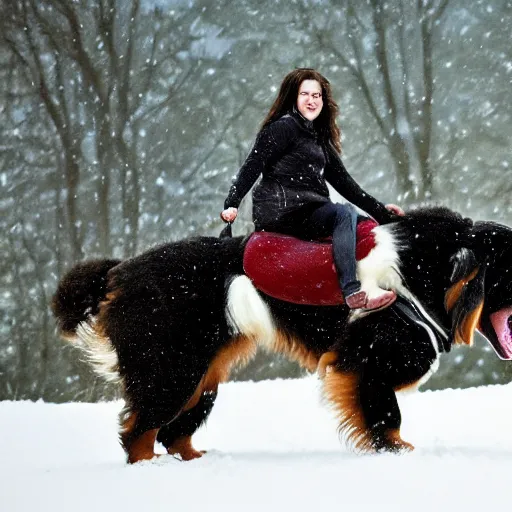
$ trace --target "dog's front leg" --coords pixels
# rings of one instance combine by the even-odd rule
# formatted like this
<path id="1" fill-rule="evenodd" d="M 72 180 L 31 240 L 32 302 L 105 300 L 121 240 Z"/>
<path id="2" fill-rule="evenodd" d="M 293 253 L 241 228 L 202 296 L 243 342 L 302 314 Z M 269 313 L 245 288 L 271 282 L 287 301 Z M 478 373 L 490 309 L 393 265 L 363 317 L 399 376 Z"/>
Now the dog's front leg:
<path id="1" fill-rule="evenodd" d="M 364 372 L 360 370 L 345 370 L 339 365 L 329 365 L 329 371 L 323 372 L 324 390 L 327 398 L 333 405 L 340 421 L 339 428 L 340 434 L 352 449 L 363 452 L 378 452 L 382 451 L 395 452 L 412 450 L 413 446 L 401 439 L 400 433 L 401 416 L 394 390 L 381 379 L 375 368 L 365 368 Z"/>

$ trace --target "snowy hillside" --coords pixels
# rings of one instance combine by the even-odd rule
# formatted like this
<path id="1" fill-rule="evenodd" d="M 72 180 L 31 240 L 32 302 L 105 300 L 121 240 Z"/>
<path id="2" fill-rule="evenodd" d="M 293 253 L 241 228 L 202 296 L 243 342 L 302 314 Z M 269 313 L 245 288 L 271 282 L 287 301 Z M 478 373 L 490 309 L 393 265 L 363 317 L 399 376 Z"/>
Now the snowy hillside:
<path id="1" fill-rule="evenodd" d="M 125 464 L 124 455 L 117 441 L 117 414 L 122 406 L 121 402 L 97 404 L 54 404 L 19 402 L 0 402 L 0 509 L 4 512 L 19 511 L 86 512 L 111 511 L 313 511 L 337 510 L 378 511 L 453 511 L 509 510 L 512 506 L 512 385 L 410 394 L 400 398 L 403 420 L 402 437 L 416 446 L 415 452 L 403 455 L 354 455 L 338 442 L 335 422 L 326 406 L 321 403 L 318 379 L 311 377 L 303 380 L 250 383 L 233 383 L 222 386 L 208 425 L 195 435 L 195 447 L 210 450 L 202 459 L 184 463 L 169 456 L 131 466 Z"/>

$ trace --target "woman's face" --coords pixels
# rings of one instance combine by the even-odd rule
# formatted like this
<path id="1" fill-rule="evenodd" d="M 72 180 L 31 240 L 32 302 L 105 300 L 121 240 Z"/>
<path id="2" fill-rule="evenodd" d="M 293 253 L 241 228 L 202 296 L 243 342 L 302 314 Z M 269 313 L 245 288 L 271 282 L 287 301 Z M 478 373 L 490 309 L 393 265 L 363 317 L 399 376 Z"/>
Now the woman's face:
<path id="1" fill-rule="evenodd" d="M 319 115 L 323 107 L 322 90 L 320 83 L 316 80 L 304 80 L 301 84 L 299 88 L 297 100 L 297 108 L 302 115 L 303 116 L 310 121 L 315 120 Z"/>

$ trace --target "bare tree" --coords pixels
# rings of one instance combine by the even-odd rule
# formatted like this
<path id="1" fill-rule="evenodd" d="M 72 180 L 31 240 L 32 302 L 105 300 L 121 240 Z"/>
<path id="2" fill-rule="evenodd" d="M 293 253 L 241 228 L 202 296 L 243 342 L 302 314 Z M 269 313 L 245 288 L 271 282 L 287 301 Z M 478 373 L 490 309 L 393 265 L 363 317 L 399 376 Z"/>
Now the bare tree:
<path id="1" fill-rule="evenodd" d="M 404 202 L 431 197 L 434 189 L 432 166 L 433 103 L 435 98 L 434 50 L 435 41 L 439 36 L 440 23 L 449 4 L 449 0 L 418 0 L 415 4 L 401 0 L 394 4 L 380 0 L 370 0 L 369 4 L 347 0 L 340 4 L 332 2 L 324 15 L 312 17 L 308 15 L 309 3 L 305 0 L 300 3 L 302 11 L 301 19 L 319 51 L 327 54 L 330 60 L 341 64 L 343 71 L 351 74 L 381 135 L 380 143 L 385 145 L 394 164 L 398 191 Z"/>
<path id="2" fill-rule="evenodd" d="M 175 88 L 183 87 L 193 75 L 194 66 L 181 65 L 169 70 L 176 58 L 170 51 L 178 52 L 190 44 L 190 38 L 173 38 L 174 30 L 194 21 L 190 11 L 173 18 L 164 18 L 160 10 L 155 9 L 151 17 L 141 12 L 140 1 L 97 0 L 86 4 L 62 0 L 20 0 L 12 4 L 3 17 L 3 32 L 12 52 L 25 72 L 27 81 L 35 85 L 55 128 L 64 157 L 62 167 L 65 177 L 68 223 L 73 249 L 72 260 L 80 259 L 83 254 L 84 225 L 78 220 L 84 218 L 84 211 L 79 212 L 78 198 L 80 181 L 93 174 L 96 187 L 93 203 L 97 205 L 98 252 L 105 255 L 112 252 L 112 217 L 115 213 L 114 201 L 119 193 L 123 226 L 121 230 L 125 256 L 133 255 L 137 248 L 140 216 L 141 186 L 141 171 L 145 166 L 143 145 L 140 139 L 145 123 L 151 122 L 151 114 L 176 102 Z M 162 69 L 167 73 L 168 90 L 164 94 L 156 93 L 154 80 L 162 79 Z M 118 176 L 119 191 L 113 189 L 113 173 Z M 84 155 L 84 140 L 93 142 Z M 85 201 L 83 208 L 88 208 L 92 201 Z M 150 22 L 154 22 L 157 29 L 153 31 Z"/>

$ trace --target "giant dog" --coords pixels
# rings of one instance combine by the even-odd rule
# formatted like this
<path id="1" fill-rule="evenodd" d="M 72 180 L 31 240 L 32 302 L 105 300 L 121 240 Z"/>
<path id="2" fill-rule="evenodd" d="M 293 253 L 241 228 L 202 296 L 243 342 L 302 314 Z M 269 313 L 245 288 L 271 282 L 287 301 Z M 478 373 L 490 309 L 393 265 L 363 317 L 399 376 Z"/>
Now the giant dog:
<path id="1" fill-rule="evenodd" d="M 243 257 L 248 238 L 201 237 L 165 244 L 126 261 L 110 260 L 89 261 L 76 266 L 61 280 L 52 305 L 63 337 L 79 342 L 100 374 L 121 384 L 126 404 L 120 415 L 120 438 L 130 463 L 154 457 L 154 441 L 159 440 L 170 453 L 187 460 L 203 455 L 192 447 L 191 436 L 208 416 L 214 404 L 219 384 L 227 380 L 232 367 L 248 362 L 259 346 L 288 355 L 310 371 L 318 370 L 326 396 L 339 415 L 339 429 L 355 449 L 365 451 L 399 451 L 413 448 L 400 437 L 401 415 L 394 392 L 419 385 L 436 370 L 440 353 L 449 349 L 451 342 L 471 344 L 475 328 L 483 332 L 501 358 L 512 359 L 512 229 L 492 222 L 473 222 L 446 208 L 426 208 L 411 212 L 391 224 L 372 228 L 376 246 L 359 263 L 358 271 L 365 282 L 397 290 L 399 296 L 396 303 L 384 310 L 369 314 L 362 311 L 352 315 L 344 304 L 318 306 L 284 301 L 257 290 L 244 272 Z"/>

